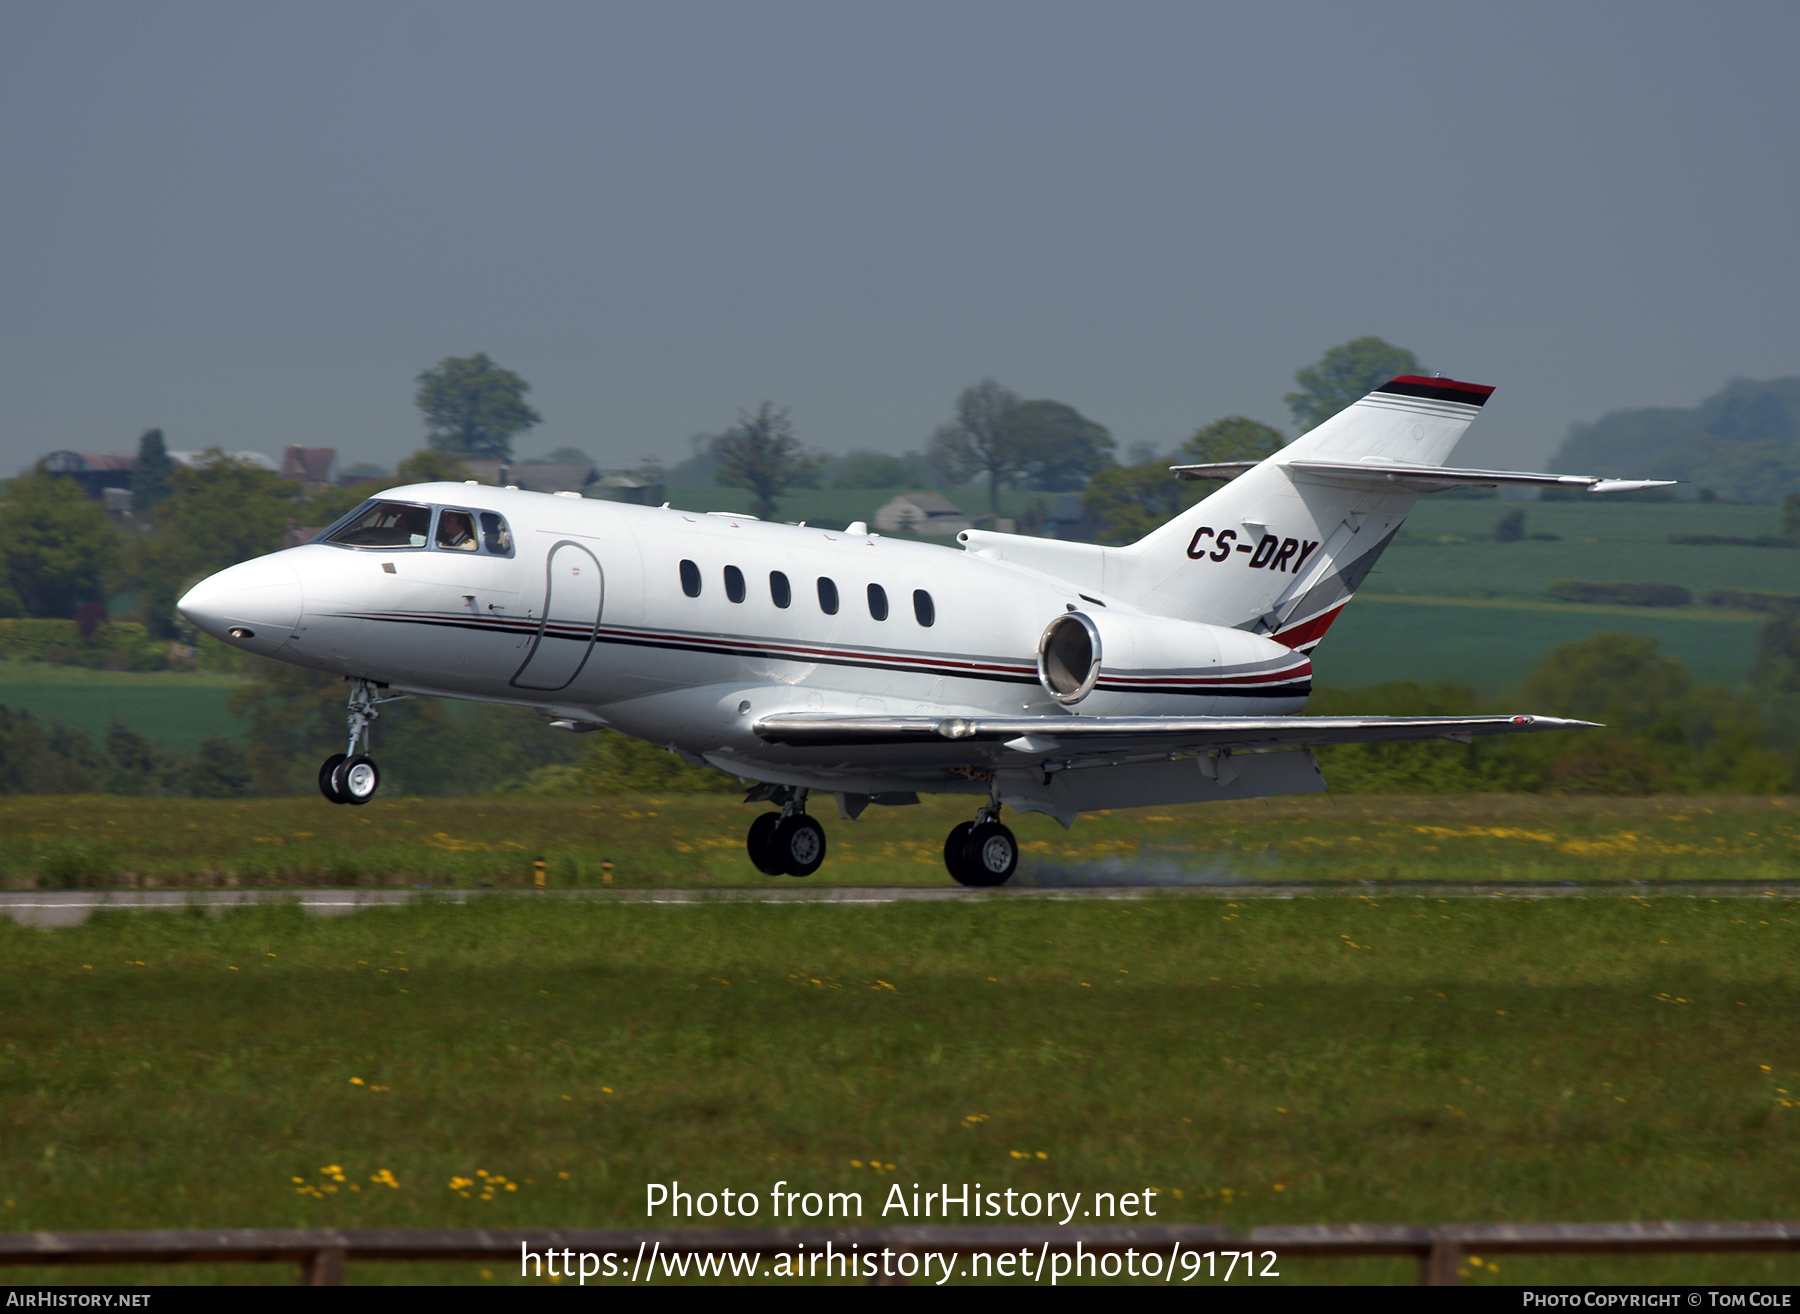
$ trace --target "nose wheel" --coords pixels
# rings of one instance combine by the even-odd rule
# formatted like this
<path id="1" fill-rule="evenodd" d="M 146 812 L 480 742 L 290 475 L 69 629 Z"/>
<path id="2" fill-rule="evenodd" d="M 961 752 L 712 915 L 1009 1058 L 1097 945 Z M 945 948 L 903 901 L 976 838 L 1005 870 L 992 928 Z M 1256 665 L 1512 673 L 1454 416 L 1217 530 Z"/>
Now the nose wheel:
<path id="1" fill-rule="evenodd" d="M 374 687 L 368 680 L 353 680 L 347 711 L 349 739 L 347 753 L 332 754 L 320 765 L 318 783 L 322 795 L 331 803 L 360 805 L 368 802 L 379 789 L 380 773 L 375 761 L 361 750 L 370 743 L 373 721 L 380 715 L 379 705 L 408 700 L 411 695 L 383 698 L 375 697 Z"/>
<path id="2" fill-rule="evenodd" d="M 1004 884 L 1016 870 L 1018 855 L 1016 838 L 1009 828 L 990 816 L 976 822 L 963 822 L 952 830 L 946 840 L 944 853 L 946 867 L 957 882 L 968 887 L 996 887 Z"/>

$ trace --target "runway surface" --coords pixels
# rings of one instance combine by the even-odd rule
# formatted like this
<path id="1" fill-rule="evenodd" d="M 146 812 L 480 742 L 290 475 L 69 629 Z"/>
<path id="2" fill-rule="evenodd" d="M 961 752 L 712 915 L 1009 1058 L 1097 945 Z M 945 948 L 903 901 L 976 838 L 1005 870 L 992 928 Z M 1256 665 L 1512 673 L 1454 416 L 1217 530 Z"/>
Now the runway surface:
<path id="1" fill-rule="evenodd" d="M 532 890 L 380 889 L 100 891 L 0 891 L 0 912 L 25 925 L 49 927 L 80 925 L 96 910 L 176 911 L 192 907 L 218 912 L 245 905 L 292 903 L 315 915 L 330 916 L 427 900 L 458 905 L 488 899 L 537 899 L 570 902 L 669 904 L 742 903 L 816 903 L 868 906 L 904 902 L 1036 899 L 1061 900 L 1140 900 L 1152 898 L 1203 898 L 1231 901 L 1310 898 L 1534 899 L 1580 897 L 1755 897 L 1800 898 L 1800 879 L 1756 883 L 1687 881 L 1527 884 L 1403 882 L 1268 882 L 1234 885 L 1100 885 L 1085 887 L 967 889 L 960 887 L 867 887 L 799 886 L 632 889 Z"/>

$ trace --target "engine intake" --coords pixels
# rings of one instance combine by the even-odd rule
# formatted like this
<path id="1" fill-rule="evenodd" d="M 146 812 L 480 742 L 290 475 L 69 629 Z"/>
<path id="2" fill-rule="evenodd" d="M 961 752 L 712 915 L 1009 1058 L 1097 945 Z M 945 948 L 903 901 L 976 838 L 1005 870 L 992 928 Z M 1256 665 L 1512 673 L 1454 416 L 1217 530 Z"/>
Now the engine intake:
<path id="1" fill-rule="evenodd" d="M 1056 618 L 1044 630 L 1038 643 L 1037 670 L 1040 683 L 1053 698 L 1065 705 L 1079 704 L 1093 689 L 1100 674 L 1102 658 L 1102 643 L 1099 631 L 1091 618 L 1081 612 L 1070 612 Z"/>

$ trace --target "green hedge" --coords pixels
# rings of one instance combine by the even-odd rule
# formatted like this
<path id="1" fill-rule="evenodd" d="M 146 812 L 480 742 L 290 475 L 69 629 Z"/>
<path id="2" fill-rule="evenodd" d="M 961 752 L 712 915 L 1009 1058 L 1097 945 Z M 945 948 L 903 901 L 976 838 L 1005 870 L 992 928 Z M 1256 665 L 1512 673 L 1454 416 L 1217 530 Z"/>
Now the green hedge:
<path id="1" fill-rule="evenodd" d="M 43 662 L 109 670 L 146 671 L 169 669 L 171 644 L 152 640 L 145 626 L 129 622 L 101 622 L 93 626 L 90 635 L 84 639 L 79 624 L 72 619 L 0 619 L 0 659 Z"/>

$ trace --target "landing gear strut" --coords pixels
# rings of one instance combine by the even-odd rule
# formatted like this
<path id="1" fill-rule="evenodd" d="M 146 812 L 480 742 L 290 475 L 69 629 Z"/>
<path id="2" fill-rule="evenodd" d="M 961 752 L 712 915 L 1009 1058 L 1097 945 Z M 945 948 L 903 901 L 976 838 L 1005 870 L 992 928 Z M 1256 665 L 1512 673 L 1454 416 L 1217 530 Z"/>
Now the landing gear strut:
<path id="1" fill-rule="evenodd" d="M 318 781 L 322 795 L 332 803 L 361 805 L 369 801 L 379 788 L 380 774 L 375 761 L 362 750 L 370 743 L 372 723 L 380 715 L 379 706 L 390 702 L 407 700 L 411 695 L 381 698 L 375 696 L 374 687 L 368 680 L 357 679 L 352 682 L 352 689 L 347 708 L 348 752 L 329 756 L 320 767 Z"/>
<path id="2" fill-rule="evenodd" d="M 826 839 L 822 826 L 804 812 L 807 790 L 789 788 L 781 811 L 762 813 L 751 825 L 747 840 L 749 856 L 757 869 L 768 875 L 809 876 L 819 868 L 826 855 Z"/>
<path id="3" fill-rule="evenodd" d="M 998 820 L 999 808 L 997 800 L 992 800 L 979 811 L 976 821 L 959 823 L 946 838 L 944 853 L 946 867 L 959 884 L 974 887 L 996 887 L 1005 883 L 1015 871 L 1018 859 L 1017 841 L 1012 831 Z"/>

